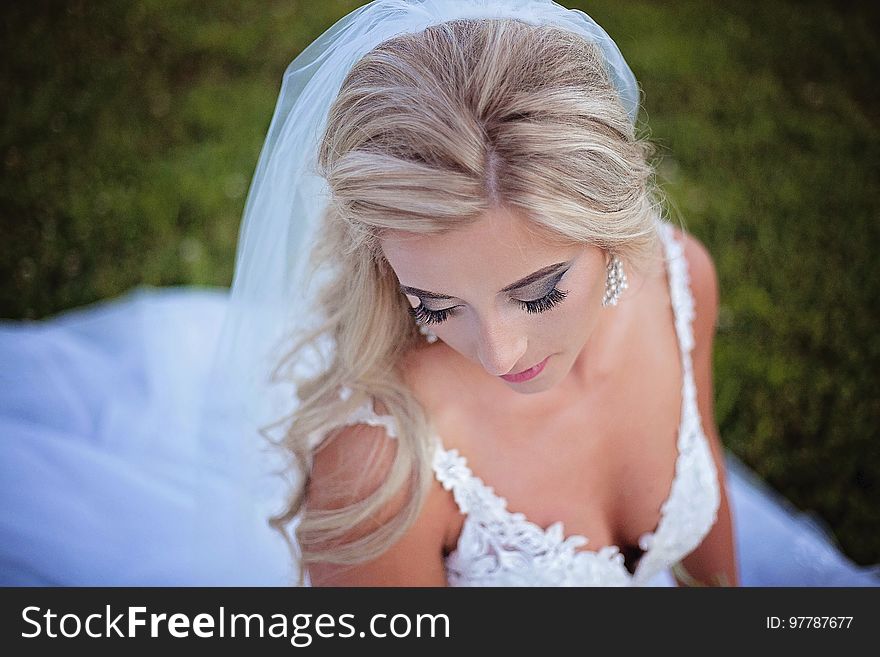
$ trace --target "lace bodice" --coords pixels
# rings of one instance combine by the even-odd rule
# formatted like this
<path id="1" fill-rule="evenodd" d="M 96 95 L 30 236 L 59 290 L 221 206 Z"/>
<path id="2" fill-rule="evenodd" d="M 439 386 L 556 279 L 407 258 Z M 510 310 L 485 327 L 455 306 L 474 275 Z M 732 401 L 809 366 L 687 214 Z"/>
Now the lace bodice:
<path id="1" fill-rule="evenodd" d="M 683 247 L 674 237 L 671 224 L 658 219 L 657 223 L 664 249 L 672 304 L 683 374 L 681 422 L 677 442 L 678 452 L 670 494 L 660 508 L 660 519 L 656 528 L 639 536 L 639 546 L 643 552 L 633 573 L 625 567 L 623 551 L 617 546 L 606 546 L 596 551 L 577 549 L 589 543 L 589 538 L 578 534 L 566 535 L 562 521 L 554 522 L 545 529 L 527 519 L 524 514 L 507 510 L 507 502 L 470 470 L 465 457 L 456 449 L 444 449 L 441 438 L 437 435 L 433 466 L 435 476 L 446 490 L 451 491 L 459 510 L 466 516 L 456 548 L 444 558 L 448 583 L 454 586 L 643 586 L 695 549 L 715 523 L 720 502 L 718 475 L 707 439 L 702 429 L 693 377 L 691 353 L 694 343 L 692 328 L 694 305 Z M 348 424 L 363 423 L 384 427 L 390 436 L 397 437 L 396 425 L 393 416 L 376 414 L 369 399 L 349 417 Z M 351 391 L 344 387 L 340 395 L 347 397 Z"/>

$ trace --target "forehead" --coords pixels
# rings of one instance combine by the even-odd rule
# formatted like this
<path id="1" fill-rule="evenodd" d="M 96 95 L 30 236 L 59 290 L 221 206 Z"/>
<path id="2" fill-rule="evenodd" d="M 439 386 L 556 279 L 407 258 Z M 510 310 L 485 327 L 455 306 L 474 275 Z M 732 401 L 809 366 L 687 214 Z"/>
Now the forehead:
<path id="1" fill-rule="evenodd" d="M 478 220 L 443 234 L 421 235 L 400 231 L 387 231 L 381 240 L 382 251 L 403 284 L 455 294 L 452 286 L 479 281 L 495 286 L 496 290 L 542 267 L 573 257 L 584 250 L 584 246 L 554 236 L 546 229 L 518 213 L 502 209 L 485 212 Z"/>

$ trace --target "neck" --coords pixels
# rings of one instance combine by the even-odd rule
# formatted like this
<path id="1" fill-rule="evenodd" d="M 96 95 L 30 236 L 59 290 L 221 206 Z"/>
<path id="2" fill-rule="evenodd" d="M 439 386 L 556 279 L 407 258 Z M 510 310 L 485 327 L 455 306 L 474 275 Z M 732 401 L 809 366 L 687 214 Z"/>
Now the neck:
<path id="1" fill-rule="evenodd" d="M 592 334 L 585 344 L 576 358 L 569 373 L 564 382 L 580 392 L 590 391 L 602 385 L 615 371 L 619 361 L 620 349 L 623 343 L 625 322 L 630 309 L 625 305 L 627 300 L 621 300 L 618 306 L 601 307 L 601 314 Z"/>

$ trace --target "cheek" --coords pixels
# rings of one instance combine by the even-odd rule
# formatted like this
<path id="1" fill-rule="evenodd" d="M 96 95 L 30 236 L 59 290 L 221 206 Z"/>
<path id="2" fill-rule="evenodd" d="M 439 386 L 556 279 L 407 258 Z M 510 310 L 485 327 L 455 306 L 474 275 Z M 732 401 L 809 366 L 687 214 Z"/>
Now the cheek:
<path id="1" fill-rule="evenodd" d="M 572 292 L 559 309 L 561 311 L 551 324 L 563 340 L 576 342 L 581 341 L 591 333 L 598 317 L 596 304 L 590 291 L 583 291 L 576 295 Z M 562 306 L 567 306 L 563 311 Z"/>
<path id="2" fill-rule="evenodd" d="M 591 288 L 592 282 L 574 281 L 570 283 L 559 283 L 558 288 L 569 292 L 560 303 L 545 313 L 529 314 L 522 310 L 523 330 L 529 335 L 530 347 L 538 351 L 559 351 L 578 350 L 591 334 L 597 322 L 599 315 L 601 296 L 597 296 L 595 289 Z"/>
<path id="3" fill-rule="evenodd" d="M 558 307 L 558 312 L 548 324 L 565 341 L 582 341 L 589 337 L 598 321 L 602 310 L 601 299 L 605 289 L 593 279 L 584 279 L 565 285 L 560 285 L 560 289 L 569 290 L 567 297 Z M 551 311 L 550 315 L 555 314 Z"/>

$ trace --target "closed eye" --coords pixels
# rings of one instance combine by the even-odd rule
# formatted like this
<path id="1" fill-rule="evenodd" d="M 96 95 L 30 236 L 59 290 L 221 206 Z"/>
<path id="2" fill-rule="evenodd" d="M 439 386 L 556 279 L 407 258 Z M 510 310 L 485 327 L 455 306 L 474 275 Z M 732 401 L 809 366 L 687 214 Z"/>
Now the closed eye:
<path id="1" fill-rule="evenodd" d="M 555 285 L 549 293 L 538 299 L 528 301 L 516 300 L 529 314 L 547 312 L 567 297 L 568 291 L 559 290 Z M 414 308 L 410 306 L 410 311 L 416 321 L 425 324 L 439 324 L 457 315 L 456 306 L 447 309 L 433 310 L 427 309 L 421 301 L 419 305 Z"/>

